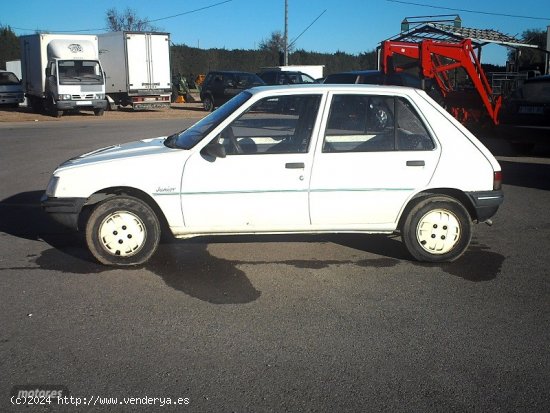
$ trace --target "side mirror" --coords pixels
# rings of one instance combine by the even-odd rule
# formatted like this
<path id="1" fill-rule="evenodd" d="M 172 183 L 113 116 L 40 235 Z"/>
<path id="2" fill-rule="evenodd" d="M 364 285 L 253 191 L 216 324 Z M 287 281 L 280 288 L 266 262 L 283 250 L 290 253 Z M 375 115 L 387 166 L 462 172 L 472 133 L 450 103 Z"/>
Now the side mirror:
<path id="1" fill-rule="evenodd" d="M 205 154 L 215 158 L 225 158 L 226 154 L 225 147 L 221 144 L 215 140 L 214 141 L 209 143 L 202 151 Z"/>

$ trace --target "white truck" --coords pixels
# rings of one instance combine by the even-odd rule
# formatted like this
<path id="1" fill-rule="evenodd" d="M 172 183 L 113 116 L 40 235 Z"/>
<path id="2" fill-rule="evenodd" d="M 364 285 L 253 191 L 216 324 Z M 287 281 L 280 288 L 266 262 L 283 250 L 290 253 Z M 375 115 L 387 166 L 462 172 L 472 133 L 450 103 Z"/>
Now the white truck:
<path id="1" fill-rule="evenodd" d="M 171 94 L 170 53 L 170 35 L 165 33 L 118 31 L 98 35 L 100 58 L 106 74 L 106 92 L 111 105 L 122 106 L 129 106 L 136 110 L 170 107 Z"/>
<path id="2" fill-rule="evenodd" d="M 105 98 L 105 82 L 103 70 L 98 58 L 98 41 L 96 35 L 50 34 L 34 34 L 20 37 L 21 51 L 21 63 L 23 87 L 29 104 L 36 113 L 45 111 L 54 116 L 58 117 L 62 115 L 64 111 L 85 109 L 94 111 L 95 116 L 101 116 L 107 106 L 107 102 Z"/>

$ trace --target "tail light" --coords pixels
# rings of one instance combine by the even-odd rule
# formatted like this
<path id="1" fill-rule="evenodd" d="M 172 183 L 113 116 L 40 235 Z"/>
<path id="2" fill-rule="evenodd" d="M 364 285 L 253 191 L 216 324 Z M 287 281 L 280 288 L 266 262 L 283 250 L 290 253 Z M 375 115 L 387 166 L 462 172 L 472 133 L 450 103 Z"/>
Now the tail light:
<path id="1" fill-rule="evenodd" d="M 493 185 L 493 189 L 496 190 L 500 190 L 502 187 L 502 171 L 494 171 Z"/>

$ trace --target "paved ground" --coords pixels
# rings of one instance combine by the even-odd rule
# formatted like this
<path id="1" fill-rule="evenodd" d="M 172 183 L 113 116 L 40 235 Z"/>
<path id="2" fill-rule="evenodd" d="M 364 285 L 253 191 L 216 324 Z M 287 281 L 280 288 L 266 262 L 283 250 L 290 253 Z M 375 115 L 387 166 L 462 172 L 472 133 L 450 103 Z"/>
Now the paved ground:
<path id="1" fill-rule="evenodd" d="M 550 245 L 550 164 L 545 147 L 529 157 L 516 157 L 502 141 L 488 140 L 487 144 L 498 154 L 504 171 L 505 203 L 496 216 L 494 226 L 476 225 L 471 249 L 455 264 L 427 265 L 412 261 L 397 238 L 378 236 L 229 237 L 164 243 L 151 262 L 141 268 L 113 269 L 95 263 L 85 248 L 81 236 L 54 225 L 41 210 L 38 201 L 54 167 L 65 159 L 88 150 L 127 140 L 168 134 L 189 124 L 193 119 L 139 119 L 128 120 L 86 118 L 72 121 L 0 122 L 0 411 L 349 412 L 380 411 L 401 412 L 456 411 L 487 412 L 491 411 L 550 412 L 550 288 L 547 251 Z M 14 385 L 45 384 L 66 386 L 78 402 L 93 406 L 13 407 L 8 398 Z M 188 399 L 188 406 L 129 406 L 126 399 L 147 397 Z"/>

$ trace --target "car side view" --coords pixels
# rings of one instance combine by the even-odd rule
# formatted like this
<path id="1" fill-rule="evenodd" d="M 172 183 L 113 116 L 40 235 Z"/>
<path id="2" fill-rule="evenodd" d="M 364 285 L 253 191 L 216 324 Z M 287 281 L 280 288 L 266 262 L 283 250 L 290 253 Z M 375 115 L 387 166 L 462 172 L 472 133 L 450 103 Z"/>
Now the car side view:
<path id="1" fill-rule="evenodd" d="M 266 84 L 258 76 L 252 73 L 232 71 L 212 71 L 207 74 L 201 88 L 200 96 L 203 106 L 206 111 L 211 111 L 223 104 L 242 91 L 254 87 Z"/>
<path id="2" fill-rule="evenodd" d="M 54 171 L 42 200 L 44 208 L 53 218 L 67 226 L 84 231 L 89 250 L 99 262 L 109 265 L 136 265 L 145 263 L 155 252 L 163 230 L 178 238 L 212 235 L 286 233 L 292 234 L 325 233 L 399 234 L 412 258 L 427 262 L 446 262 L 456 260 L 469 247 L 474 223 L 486 222 L 496 213 L 503 200 L 501 168 L 490 152 L 467 130 L 422 90 L 396 86 L 314 84 L 316 85 L 264 86 L 244 91 L 187 129 L 174 135 L 111 146 L 82 155 L 63 163 Z M 126 174 L 112 174 L 113 169 L 124 170 Z"/>

